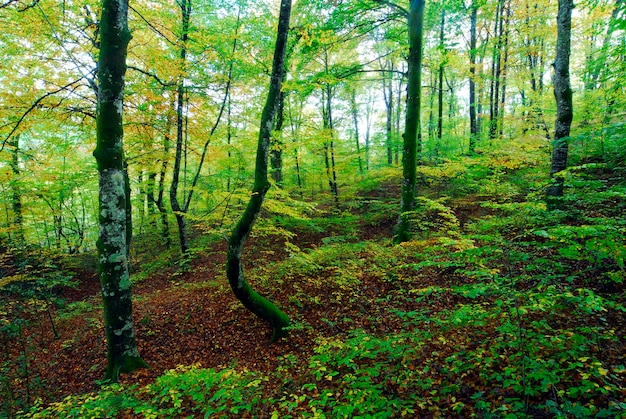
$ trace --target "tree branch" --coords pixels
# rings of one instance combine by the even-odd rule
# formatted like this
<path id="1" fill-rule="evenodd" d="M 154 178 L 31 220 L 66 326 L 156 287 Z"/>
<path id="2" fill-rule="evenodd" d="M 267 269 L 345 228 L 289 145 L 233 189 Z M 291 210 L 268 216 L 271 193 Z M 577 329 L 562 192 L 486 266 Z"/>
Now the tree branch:
<path id="1" fill-rule="evenodd" d="M 391 7 L 391 8 L 395 9 L 401 13 L 405 18 L 408 18 L 409 14 L 408 10 L 397 4 L 390 1 L 384 0 L 370 0 L 372 1 L 379 4 Z"/>
<path id="2" fill-rule="evenodd" d="M 171 87 L 176 86 L 176 83 L 172 82 L 165 82 L 160 79 L 156 74 L 152 73 L 149 72 L 138 67 L 130 65 L 128 65 L 127 68 L 136 71 L 154 79 L 158 83 L 162 86 L 165 87 Z"/>
<path id="3" fill-rule="evenodd" d="M 16 132 L 21 124 L 25 119 L 29 113 L 36 109 L 43 100 L 60 92 L 77 83 L 84 78 L 84 76 L 67 84 L 53 91 L 48 92 L 36 100 L 22 115 L 9 133 L 3 141 L 0 147 L 0 152 L 3 151 L 7 143 L 15 132 Z"/>

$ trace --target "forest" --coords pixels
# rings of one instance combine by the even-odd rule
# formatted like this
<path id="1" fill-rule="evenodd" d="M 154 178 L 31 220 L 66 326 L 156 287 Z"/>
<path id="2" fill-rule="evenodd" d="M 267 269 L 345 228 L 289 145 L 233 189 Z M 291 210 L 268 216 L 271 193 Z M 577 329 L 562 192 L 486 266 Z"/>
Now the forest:
<path id="1" fill-rule="evenodd" d="M 626 418 L 626 4 L 621 0 L 373 0 L 1 0 L 0 11 L 0 418 Z"/>

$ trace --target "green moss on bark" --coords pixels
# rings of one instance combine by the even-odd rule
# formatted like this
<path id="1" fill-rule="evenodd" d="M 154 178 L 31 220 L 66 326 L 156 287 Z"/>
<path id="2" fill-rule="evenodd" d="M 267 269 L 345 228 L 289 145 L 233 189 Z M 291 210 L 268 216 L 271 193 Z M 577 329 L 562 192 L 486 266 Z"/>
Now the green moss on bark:
<path id="1" fill-rule="evenodd" d="M 139 355 L 136 344 L 132 319 L 132 307 L 128 248 L 132 231 L 130 212 L 129 182 L 124 164 L 123 143 L 123 95 L 127 45 L 131 37 L 127 25 L 127 17 L 128 5 L 127 0 L 103 0 L 103 6 L 100 26 L 101 42 L 98 66 L 98 98 L 96 124 L 97 128 L 97 145 L 93 154 L 97 161 L 99 176 L 99 212 L 100 232 L 97 244 L 99 255 L 99 269 L 102 292 L 107 343 L 107 367 L 104 379 L 108 381 L 117 381 L 119 374 L 131 372 L 146 365 Z"/>
<path id="2" fill-rule="evenodd" d="M 245 211 L 230 237 L 227 258 L 227 275 L 232 291 L 245 307 L 270 324 L 273 330 L 272 343 L 287 334 L 287 328 L 290 324 L 290 318 L 270 301 L 254 291 L 245 278 L 241 258 L 243 247 L 260 212 L 265 195 L 270 186 L 268 179 L 268 162 L 271 132 L 279 101 L 279 96 L 282 82 L 291 8 L 291 0 L 282 0 L 281 4 L 270 86 L 266 103 L 262 113 L 256 158 L 255 177 L 254 185 L 250 199 Z"/>

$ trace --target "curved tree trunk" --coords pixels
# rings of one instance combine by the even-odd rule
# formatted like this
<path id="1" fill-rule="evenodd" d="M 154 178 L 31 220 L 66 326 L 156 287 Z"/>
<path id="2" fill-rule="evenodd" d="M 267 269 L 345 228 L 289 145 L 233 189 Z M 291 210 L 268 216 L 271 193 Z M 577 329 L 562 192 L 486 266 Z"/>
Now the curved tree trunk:
<path id="1" fill-rule="evenodd" d="M 570 134 L 571 123 L 573 118 L 573 103 L 569 72 L 569 65 L 571 46 L 571 18 L 574 5 L 572 0 L 559 0 L 557 23 L 558 32 L 556 57 L 554 65 L 555 70 L 554 83 L 554 92 L 557 108 L 557 115 L 555 125 L 555 131 L 550 172 L 552 179 L 552 183 L 546 191 L 548 208 L 553 209 L 558 207 L 560 199 L 563 195 L 563 178 L 556 174 L 567 167 L 568 147 L 568 138 Z"/>
<path id="2" fill-rule="evenodd" d="M 416 190 L 416 173 L 420 124 L 422 43 L 423 37 L 424 9 L 425 0 L 411 0 L 408 19 L 409 33 L 409 43 L 410 49 L 408 63 L 407 97 L 403 153 L 403 177 L 401 201 L 401 211 L 393 242 L 398 243 L 408 241 L 411 236 L 411 221 L 407 213 L 413 210 L 415 206 Z"/>
<path id="3" fill-rule="evenodd" d="M 270 86 L 266 103 L 263 110 L 261 118 L 256 160 L 255 179 L 250 200 L 240 220 L 230 236 L 227 257 L 227 276 L 231 287 L 235 295 L 242 303 L 248 309 L 271 325 L 273 331 L 272 342 L 287 334 L 286 328 L 290 325 L 290 318 L 271 302 L 254 291 L 245 278 L 241 258 L 243 247 L 260 212 L 265 195 L 270 186 L 268 179 L 268 160 L 270 149 L 270 140 L 274 119 L 276 115 L 283 76 L 285 54 L 288 35 L 291 9 L 291 0 L 281 0 L 280 11 Z"/>
<path id="4" fill-rule="evenodd" d="M 124 0 L 103 0 L 101 21 L 100 25 L 101 43 L 98 65 L 99 87 L 96 124 L 97 130 L 97 145 L 93 154 L 97 162 L 99 174 L 100 233 L 97 245 L 99 253 L 99 267 L 102 290 L 107 344 L 107 367 L 104 380 L 117 381 L 119 374 L 131 372 L 146 365 L 140 357 L 136 346 L 132 316 L 131 286 L 129 267 L 129 245 L 132 229 L 130 222 L 130 213 L 129 184 L 123 156 L 123 130 L 122 123 L 124 79 L 126 68 L 126 51 L 131 35 L 127 25 L 128 2 Z"/>

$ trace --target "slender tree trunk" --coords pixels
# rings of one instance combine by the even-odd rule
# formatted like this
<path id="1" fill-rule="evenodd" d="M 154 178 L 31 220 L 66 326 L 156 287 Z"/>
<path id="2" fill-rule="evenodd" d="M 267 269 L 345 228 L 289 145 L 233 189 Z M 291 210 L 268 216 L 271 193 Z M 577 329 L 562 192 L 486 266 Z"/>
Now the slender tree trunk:
<path id="1" fill-rule="evenodd" d="M 20 134 L 14 136 L 10 144 L 14 148 L 11 152 L 11 160 L 10 165 L 13 177 L 11 184 L 12 195 L 13 225 L 15 243 L 19 246 L 25 245 L 23 222 L 22 199 L 21 189 L 18 182 L 21 174 L 21 171 L 19 166 L 20 140 Z"/>
<path id="2" fill-rule="evenodd" d="M 164 203 L 165 184 L 165 180 L 167 172 L 168 161 L 170 145 L 170 141 L 169 134 L 165 134 L 163 142 L 163 155 L 159 175 L 158 190 L 156 202 L 156 205 L 161 215 L 161 236 L 164 244 L 168 249 L 171 245 L 171 241 L 168 216 L 166 207 Z M 169 126 L 166 132 L 169 132 Z"/>
<path id="3" fill-rule="evenodd" d="M 470 127 L 469 150 L 470 154 L 475 152 L 478 137 L 477 114 L 476 110 L 477 106 L 476 101 L 476 66 L 477 44 L 477 35 L 476 31 L 478 7 L 475 0 L 474 0 L 471 6 L 470 25 L 470 49 L 469 53 L 470 67 L 469 90 L 469 107 Z"/>
<path id="4" fill-rule="evenodd" d="M 227 275 L 232 291 L 245 307 L 270 324 L 273 331 L 272 342 L 287 334 L 286 328 L 290 325 L 290 318 L 270 301 L 261 296 L 250 286 L 245 278 L 241 258 L 243 247 L 261 210 L 265 195 L 270 186 L 268 179 L 268 163 L 271 132 L 278 105 L 283 75 L 285 54 L 289 29 L 289 24 L 291 9 L 291 0 L 281 0 L 279 19 L 270 86 L 266 103 L 261 116 L 256 162 L 254 187 L 248 204 L 240 220 L 230 236 L 227 257 Z"/>
<path id="5" fill-rule="evenodd" d="M 401 76 L 397 84 L 397 93 L 395 118 L 394 141 L 394 152 L 395 154 L 394 161 L 396 165 L 399 165 L 400 159 L 400 154 L 401 144 L 400 140 L 401 136 L 400 132 L 401 126 L 400 128 L 402 113 L 402 96 L 403 80 L 403 76 Z"/>
<path id="6" fill-rule="evenodd" d="M 282 130 L 284 123 L 284 110 L 285 92 L 279 92 L 278 106 L 274 132 L 272 136 L 270 156 L 271 171 L 270 174 L 273 180 L 277 185 L 281 184 L 283 179 L 282 166 L 282 153 L 284 146 L 282 139 Z"/>
<path id="7" fill-rule="evenodd" d="M 557 108 L 557 112 L 550 173 L 552 181 L 546 192 L 549 209 L 559 208 L 560 204 L 560 199 L 563 195 L 563 178 L 557 174 L 567 167 L 568 147 L 568 142 L 573 114 L 573 108 L 572 91 L 570 81 L 569 66 L 571 47 L 571 29 L 572 11 L 574 7 L 573 0 L 559 0 L 557 20 L 557 29 L 558 33 L 557 40 L 556 57 L 554 65 L 555 74 L 554 79 L 554 92 Z"/>
<path id="8" fill-rule="evenodd" d="M 232 96 L 230 93 L 228 97 L 227 114 L 227 192 L 231 191 L 232 162 L 231 163 L 232 153 L 231 148 L 233 135 L 232 132 Z"/>
<path id="9" fill-rule="evenodd" d="M 508 66 L 509 46 L 509 39 L 511 11 L 510 1 L 506 3 L 506 17 L 504 25 L 503 40 L 503 44 L 504 54 L 502 62 L 501 79 L 501 88 L 500 111 L 498 121 L 498 128 L 499 138 L 503 137 L 503 124 L 505 109 Z"/>
<path id="10" fill-rule="evenodd" d="M 489 139 L 495 139 L 498 135 L 498 129 L 500 97 L 501 67 L 502 63 L 503 27 L 504 0 L 498 0 L 496 11 L 496 19 L 494 25 L 494 32 L 496 35 L 496 39 L 494 39 L 494 44 L 492 60 L 492 75 L 490 95 L 490 122 Z"/>
<path id="11" fill-rule="evenodd" d="M 411 218 L 408 213 L 414 210 L 417 191 L 416 182 L 416 169 L 417 165 L 420 123 L 421 93 L 421 72 L 424 14 L 424 0 L 410 0 L 410 8 L 408 17 L 409 37 L 409 47 L 407 93 L 407 98 L 403 153 L 403 177 L 401 201 L 399 221 L 395 233 L 394 242 L 399 243 L 407 241 L 411 238 Z"/>
<path id="12" fill-rule="evenodd" d="M 445 26 L 445 9 L 442 9 L 441 15 L 440 38 L 440 52 L 442 56 L 438 71 L 438 107 L 437 130 L 437 155 L 439 154 L 439 150 L 442 141 L 443 125 L 443 84 L 445 64 L 446 59 L 445 56 L 445 32 L 444 34 Z"/>
<path id="13" fill-rule="evenodd" d="M 365 145 L 365 166 L 367 171 L 371 170 L 370 169 L 370 142 L 372 119 L 372 108 L 369 103 L 366 110 L 366 122 Z"/>
<path id="14" fill-rule="evenodd" d="M 356 98 L 356 93 L 354 89 L 350 89 L 350 100 L 354 131 L 355 143 L 359 169 L 359 174 L 364 172 L 361 154 L 359 135 L 358 111 L 357 107 Z"/>
<path id="15" fill-rule="evenodd" d="M 187 49 L 187 44 L 191 11 L 191 0 L 182 0 L 180 5 L 182 16 L 182 26 L 180 40 L 181 49 L 179 58 L 182 74 L 178 80 L 176 106 L 176 124 L 177 130 L 176 151 L 174 165 L 172 182 L 170 188 L 170 203 L 177 223 L 181 253 L 185 254 L 188 250 L 188 241 L 186 225 L 185 212 L 178 199 L 178 191 L 183 153 L 184 129 L 184 98 L 185 90 L 184 85 Z"/>
<path id="16" fill-rule="evenodd" d="M 99 88 L 96 123 L 97 133 L 97 146 L 94 152 L 98 167 L 99 177 L 100 233 L 98 243 L 100 280 L 101 280 L 107 343 L 107 367 L 104 380 L 116 381 L 121 373 L 131 372 L 146 365 L 140 357 L 136 344 L 132 316 L 131 286 L 129 266 L 129 244 L 132 231 L 129 194 L 130 190 L 123 154 L 123 127 L 122 123 L 124 79 L 126 68 L 126 52 L 131 35 L 127 25 L 128 4 L 126 0 L 103 0 L 100 27 L 101 42 L 98 65 Z"/>
<path id="17" fill-rule="evenodd" d="M 324 141 L 325 164 L 329 187 L 334 199 L 335 205 L 339 204 L 338 190 L 336 170 L 334 144 L 334 124 L 332 112 L 332 87 L 327 83 L 322 93 L 323 104 L 322 102 L 323 114 L 323 127 L 328 133 L 329 139 Z"/>
<path id="18" fill-rule="evenodd" d="M 299 137 L 301 118 L 301 112 L 302 106 L 299 107 L 300 111 L 298 119 L 294 116 L 293 111 L 293 106 L 291 106 L 291 102 L 290 100 L 288 110 L 291 135 L 292 141 L 294 144 L 293 150 L 293 154 L 295 165 L 295 169 L 298 188 L 300 196 L 303 197 L 303 182 L 301 173 L 299 153 L 299 149 L 297 145 L 297 138 Z"/>
<path id="19" fill-rule="evenodd" d="M 393 81 L 393 64 L 391 61 L 387 61 L 384 65 L 380 64 L 383 71 L 383 76 L 382 80 L 383 84 L 383 94 L 386 110 L 386 139 L 387 161 L 387 165 L 390 166 L 393 164 Z M 389 77 L 387 79 L 387 72 Z"/>

